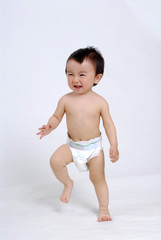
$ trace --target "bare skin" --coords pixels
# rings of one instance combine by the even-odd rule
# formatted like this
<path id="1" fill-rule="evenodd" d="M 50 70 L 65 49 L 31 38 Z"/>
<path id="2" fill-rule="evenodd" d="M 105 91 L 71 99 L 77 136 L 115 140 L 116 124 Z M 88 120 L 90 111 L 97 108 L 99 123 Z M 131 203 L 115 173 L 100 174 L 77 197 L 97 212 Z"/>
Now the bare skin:
<path id="1" fill-rule="evenodd" d="M 104 170 L 104 154 L 101 150 L 99 156 L 94 158 L 89 161 L 88 165 L 89 169 L 90 179 L 92 182 L 95 188 L 95 189 L 99 204 L 99 213 L 98 220 L 99 222 L 104 221 L 111 221 L 112 219 L 110 215 L 108 207 L 109 201 L 109 196 L 108 187 L 105 179 Z"/>
<path id="2" fill-rule="evenodd" d="M 64 191 L 63 191 L 61 196 L 60 199 L 62 202 L 67 203 L 68 203 L 70 198 L 73 187 L 73 183 L 74 184 L 72 180 L 69 182 L 69 184 L 64 185 Z"/>
<path id="3" fill-rule="evenodd" d="M 66 118 L 68 133 L 71 139 L 76 142 L 79 141 L 87 141 L 100 136 L 99 123 L 100 125 L 100 117 L 102 118 L 105 131 L 110 143 L 110 149 L 109 154 L 112 162 L 117 162 L 119 155 L 117 144 L 116 130 L 110 114 L 108 104 L 104 98 L 92 91 L 93 84 L 99 82 L 102 76 L 101 74 L 96 75 L 94 65 L 88 60 L 84 60 L 81 64 L 71 59 L 67 64 L 67 72 L 68 84 L 72 91 L 71 93 L 67 94 L 60 99 L 56 110 L 52 117 L 49 120 L 47 125 L 43 125 L 39 130 L 40 140 L 42 138 L 58 127 L 65 113 L 66 114 Z M 102 150 L 99 156 L 92 159 L 88 163 L 90 178 L 95 188 L 95 189 L 99 204 L 99 210 L 98 221 L 112 221 L 108 208 L 109 198 L 108 187 L 105 179 L 104 168 L 104 155 Z M 66 166 L 72 162 L 73 162 L 71 150 L 65 143 L 55 151 L 50 160 L 50 163 L 53 171 L 58 180 L 64 184 L 64 190 L 60 198 L 61 201 L 68 203 L 70 198 L 73 186 L 73 182 L 69 176 Z"/>
<path id="4" fill-rule="evenodd" d="M 65 203 L 68 203 L 70 198 L 71 193 L 74 185 L 73 180 L 69 177 L 67 169 L 67 167 L 65 167 L 73 161 L 71 152 L 69 148 L 66 144 L 64 144 L 56 150 L 54 154 L 51 156 L 50 160 L 50 164 L 53 171 L 58 180 L 64 184 L 64 189 L 60 198 L 61 201 Z M 61 162 L 60 160 L 61 158 Z"/>

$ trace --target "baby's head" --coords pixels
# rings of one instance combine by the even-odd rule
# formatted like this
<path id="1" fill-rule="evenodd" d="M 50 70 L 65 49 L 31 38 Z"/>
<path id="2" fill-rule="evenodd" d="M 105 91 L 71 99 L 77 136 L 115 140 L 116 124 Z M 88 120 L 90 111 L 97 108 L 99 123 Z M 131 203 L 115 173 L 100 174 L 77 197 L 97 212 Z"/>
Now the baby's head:
<path id="1" fill-rule="evenodd" d="M 82 48 L 77 50 L 71 54 L 67 60 L 66 65 L 65 73 L 67 73 L 67 64 L 69 60 L 74 60 L 79 63 L 82 64 L 85 59 L 90 61 L 94 67 L 95 71 L 95 75 L 102 74 L 103 76 L 104 70 L 104 60 L 101 54 L 96 48 L 92 47 L 88 47 L 86 48 Z M 95 82 L 93 86 L 96 86 Z"/>

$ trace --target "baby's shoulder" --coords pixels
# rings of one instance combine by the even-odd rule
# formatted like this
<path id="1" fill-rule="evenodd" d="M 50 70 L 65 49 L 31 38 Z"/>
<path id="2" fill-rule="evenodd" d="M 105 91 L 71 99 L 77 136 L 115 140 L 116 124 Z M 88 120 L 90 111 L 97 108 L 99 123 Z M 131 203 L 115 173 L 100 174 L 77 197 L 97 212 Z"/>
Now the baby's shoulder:
<path id="1" fill-rule="evenodd" d="M 69 104 L 69 102 L 72 98 L 72 95 L 74 94 L 70 93 L 68 93 L 64 95 L 59 99 L 59 102 L 63 103 L 65 106 L 68 102 Z"/>
<path id="2" fill-rule="evenodd" d="M 108 104 L 105 98 L 98 94 L 94 92 L 92 93 L 94 93 L 93 96 L 97 102 L 99 102 L 101 105 Z"/>

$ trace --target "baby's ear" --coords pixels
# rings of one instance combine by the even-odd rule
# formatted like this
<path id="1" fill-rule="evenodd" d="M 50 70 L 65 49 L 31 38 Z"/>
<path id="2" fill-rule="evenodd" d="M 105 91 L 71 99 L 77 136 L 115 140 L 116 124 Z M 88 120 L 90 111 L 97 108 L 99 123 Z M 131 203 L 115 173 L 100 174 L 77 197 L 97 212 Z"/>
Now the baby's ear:
<path id="1" fill-rule="evenodd" d="M 103 75 L 101 74 L 97 74 L 95 78 L 94 84 L 95 83 L 97 85 L 101 79 Z"/>

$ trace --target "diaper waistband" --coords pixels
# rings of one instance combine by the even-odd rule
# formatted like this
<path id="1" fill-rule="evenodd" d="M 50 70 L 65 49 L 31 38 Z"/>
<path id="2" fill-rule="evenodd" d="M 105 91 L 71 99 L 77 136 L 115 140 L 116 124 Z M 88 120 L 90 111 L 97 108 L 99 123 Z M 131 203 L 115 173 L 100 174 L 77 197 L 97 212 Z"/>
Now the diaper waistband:
<path id="1" fill-rule="evenodd" d="M 102 136 L 97 137 L 93 139 L 91 139 L 87 141 L 81 141 L 75 142 L 71 139 L 69 138 L 71 137 L 67 136 L 67 143 L 69 146 L 79 150 L 89 150 L 94 149 L 98 147 L 102 147 Z"/>

